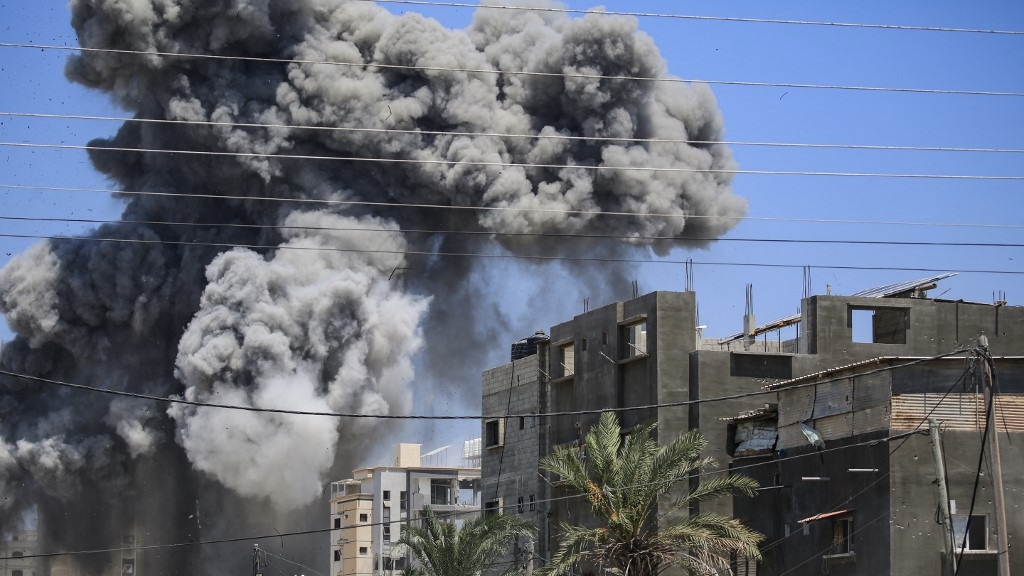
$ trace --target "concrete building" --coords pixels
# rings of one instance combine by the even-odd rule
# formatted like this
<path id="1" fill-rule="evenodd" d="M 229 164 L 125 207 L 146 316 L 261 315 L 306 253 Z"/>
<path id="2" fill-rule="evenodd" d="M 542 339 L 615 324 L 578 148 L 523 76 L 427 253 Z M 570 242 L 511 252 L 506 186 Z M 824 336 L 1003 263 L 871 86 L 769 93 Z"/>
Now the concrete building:
<path id="1" fill-rule="evenodd" d="M 0 557 L 5 558 L 0 569 L 0 576 L 43 576 L 41 559 L 33 556 L 39 553 L 38 544 L 38 535 L 36 531 L 30 530 L 16 530 L 0 541 Z"/>
<path id="2" fill-rule="evenodd" d="M 522 511 L 537 520 L 540 530 L 534 557 L 547 558 L 556 545 L 558 521 L 587 522 L 589 508 L 579 499 L 549 500 L 560 495 L 538 474 L 537 462 L 556 445 L 577 445 L 583 455 L 582 435 L 598 419 L 598 414 L 530 418 L 533 413 L 599 410 L 617 410 L 625 429 L 656 419 L 659 434 L 669 438 L 689 429 L 700 429 L 709 441 L 708 451 L 724 468 L 730 464 L 728 419 L 773 402 L 774 393 L 764 387 L 828 369 L 883 356 L 935 356 L 974 343 L 980 334 L 987 334 L 993 354 L 1012 355 L 1024 344 L 1024 309 L 1003 304 L 984 304 L 928 298 L 926 293 L 949 274 L 867 290 L 853 295 L 812 295 L 801 300 L 799 314 L 761 325 L 756 324 L 749 287 L 742 332 L 725 338 L 704 338 L 698 322 L 695 292 L 654 292 L 591 310 L 550 328 L 548 340 L 537 342 L 536 353 L 483 372 L 482 412 L 495 417 L 483 424 L 484 447 L 482 464 L 485 506 L 501 506 L 506 513 Z M 702 510 L 733 516 L 733 501 L 724 499 L 703 505 Z M 782 329 L 795 330 L 795 337 L 781 339 Z M 515 414 L 516 418 L 500 418 L 501 414 Z M 538 505 L 528 505 L 533 496 Z"/>
<path id="3" fill-rule="evenodd" d="M 736 502 L 736 512 L 771 541 L 758 575 L 817 575 L 825 568 L 832 575 L 895 575 L 952 574 L 948 553 L 963 551 L 959 575 L 995 575 L 998 538 L 993 480 L 997 473 L 981 456 L 986 417 L 982 361 L 962 356 L 939 359 L 892 357 L 874 359 L 805 376 L 770 386 L 777 394 L 777 403 L 733 419 L 730 445 L 735 452 L 734 466 L 759 480 L 763 488 L 757 497 Z M 1017 506 L 1024 493 L 1024 357 L 995 357 L 998 392 L 992 396 L 1006 502 L 1003 512 L 1009 536 L 1011 573 L 1024 573 L 1024 554 L 1012 547 L 1014 535 L 1024 532 L 1024 519 Z M 936 521 L 941 502 L 937 463 L 944 463 L 943 483 L 948 491 L 951 531 Z M 935 451 L 928 430 L 931 417 L 941 430 L 941 451 Z M 812 446 L 807 433 L 820 437 L 822 444 Z"/>
<path id="4" fill-rule="evenodd" d="M 394 574 L 410 566 L 411 558 L 395 551 L 395 546 L 405 528 L 420 518 L 423 509 L 429 507 L 439 515 L 450 514 L 457 522 L 479 516 L 481 483 L 479 468 L 438 466 L 436 462 L 423 463 L 424 459 L 438 459 L 441 449 L 421 456 L 419 444 L 400 444 L 395 447 L 393 465 L 358 469 L 353 472 L 353 478 L 332 483 L 330 500 L 331 544 L 330 576 L 366 576 L 372 574 Z"/>

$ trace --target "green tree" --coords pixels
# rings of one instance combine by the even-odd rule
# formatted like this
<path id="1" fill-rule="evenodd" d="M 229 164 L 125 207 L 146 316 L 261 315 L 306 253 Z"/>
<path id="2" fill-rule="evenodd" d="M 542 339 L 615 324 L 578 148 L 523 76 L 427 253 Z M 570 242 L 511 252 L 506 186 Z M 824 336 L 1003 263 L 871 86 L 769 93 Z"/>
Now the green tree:
<path id="1" fill-rule="evenodd" d="M 532 522 L 519 516 L 494 513 L 466 521 L 460 527 L 451 520 L 440 518 L 428 507 L 423 510 L 420 526 L 405 527 L 397 544 L 408 548 L 419 564 L 412 572 L 422 576 L 473 576 L 489 569 L 508 552 L 512 541 L 521 536 L 534 536 L 536 529 Z M 517 572 L 512 564 L 504 573 Z"/>
<path id="2" fill-rule="evenodd" d="M 623 576 L 654 576 L 675 565 L 687 574 L 715 574 L 727 567 L 732 553 L 759 559 L 758 544 L 764 537 L 735 519 L 708 513 L 686 514 L 695 504 L 734 494 L 753 495 L 757 484 L 752 478 L 738 475 L 718 475 L 703 478 L 695 489 L 686 491 L 690 475 L 715 466 L 714 460 L 700 455 L 707 442 L 699 431 L 691 430 L 661 446 L 653 437 L 656 423 L 640 427 L 623 437 L 617 416 L 606 411 L 585 436 L 585 453 L 574 447 L 560 447 L 542 461 L 541 467 L 557 475 L 556 485 L 586 497 L 598 521 L 599 527 L 578 526 L 561 523 L 562 540 L 552 562 L 541 569 L 545 573 L 571 573 L 577 563 L 604 569 Z"/>

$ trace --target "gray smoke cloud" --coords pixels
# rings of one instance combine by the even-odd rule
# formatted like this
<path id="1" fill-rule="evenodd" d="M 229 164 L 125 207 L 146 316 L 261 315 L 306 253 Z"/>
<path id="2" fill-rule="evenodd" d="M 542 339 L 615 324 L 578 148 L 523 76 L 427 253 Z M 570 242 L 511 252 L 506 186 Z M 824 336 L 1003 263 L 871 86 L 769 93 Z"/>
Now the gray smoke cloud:
<path id="1" fill-rule="evenodd" d="M 661 254 L 675 245 L 725 233 L 746 211 L 746 202 L 730 190 L 732 159 L 728 148 L 714 143 L 635 142 L 630 139 L 713 141 L 722 139 L 723 123 L 707 86 L 609 77 L 666 77 L 665 64 L 652 40 L 629 18 L 479 8 L 466 30 L 453 30 L 413 12 L 396 16 L 369 2 L 340 0 L 71 0 L 72 22 L 82 47 L 111 50 L 81 53 L 66 64 L 69 79 L 104 92 L 137 118 L 218 124 L 125 122 L 114 136 L 93 141 L 92 164 L 124 190 L 158 192 L 164 195 L 124 194 L 123 222 L 98 228 L 91 239 L 40 242 L 0 270 L 0 306 L 17 337 L 3 348 L 1 363 L 6 370 L 113 389 L 242 406 L 389 415 L 410 413 L 414 400 L 457 388 L 473 408 L 484 352 L 468 353 L 472 347 L 503 350 L 517 338 L 480 272 L 500 266 L 478 258 L 443 256 L 466 253 L 621 256 L 649 249 Z M 58 548 L 105 547 L 131 529 L 158 543 L 320 526 L 324 483 L 342 477 L 396 430 L 383 422 L 236 411 L 114 398 L 7 378 L 0 402 L 0 488 L 16 496 L 0 502 L 0 529 L 32 502 L 38 504 L 45 535 Z M 141 557 L 164 573 L 212 573 L 234 562 L 204 550 Z M 625 285 L 627 265 L 603 265 L 601 286 Z M 624 241 L 552 240 L 543 234 L 618 235 Z M 92 530 L 67 528 L 63 515 L 92 519 Z M 124 151 L 110 148 L 232 153 L 238 156 Z M 227 58 L 169 57 L 153 53 L 214 54 Z M 576 268 L 578 279 L 595 273 L 572 262 L 552 265 Z"/>

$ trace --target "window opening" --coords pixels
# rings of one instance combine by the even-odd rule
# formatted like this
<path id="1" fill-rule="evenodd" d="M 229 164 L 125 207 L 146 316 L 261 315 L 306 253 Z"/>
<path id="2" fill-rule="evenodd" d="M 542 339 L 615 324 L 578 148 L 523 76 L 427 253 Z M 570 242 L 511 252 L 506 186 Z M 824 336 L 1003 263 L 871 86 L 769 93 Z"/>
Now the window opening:
<path id="1" fill-rule="evenodd" d="M 905 308 L 850 306 L 848 314 L 848 322 L 851 332 L 853 342 L 862 343 L 891 344 L 906 344 L 907 340 L 906 335 L 909 324 L 909 309 Z"/>
<path id="2" fill-rule="evenodd" d="M 648 356 L 647 339 L 647 322 L 643 321 L 623 327 L 623 359 L 627 359 L 644 356 Z"/>
<path id="3" fill-rule="evenodd" d="M 486 421 L 485 425 L 485 446 L 488 448 L 498 447 L 503 445 L 504 429 L 504 419 L 494 419 Z"/>
<path id="4" fill-rule="evenodd" d="M 391 491 L 389 490 L 384 490 L 382 496 L 383 496 L 383 500 L 390 500 L 391 498 Z"/>
<path id="5" fill-rule="evenodd" d="M 988 550 L 987 539 L 987 516 L 983 515 L 953 515 L 952 521 L 955 545 L 958 550 Z M 966 547 L 964 546 L 965 542 L 965 534 L 966 536 Z"/>
<path id="6" fill-rule="evenodd" d="M 849 516 L 835 519 L 834 524 L 834 531 L 833 546 L 835 554 L 847 554 L 853 552 L 852 546 L 853 518 Z"/>
<path id="7" fill-rule="evenodd" d="M 368 514 L 366 513 L 363 513 L 359 514 L 359 521 L 360 523 L 364 523 L 368 522 Z"/>
<path id="8" fill-rule="evenodd" d="M 558 359 L 559 365 L 555 372 L 561 377 L 570 376 L 574 374 L 575 366 L 575 362 L 574 345 L 571 343 L 560 347 L 559 348 Z"/>
<path id="9" fill-rule="evenodd" d="M 452 489 L 450 480 L 444 479 L 431 479 L 431 505 L 449 505 L 451 502 L 451 491 Z"/>

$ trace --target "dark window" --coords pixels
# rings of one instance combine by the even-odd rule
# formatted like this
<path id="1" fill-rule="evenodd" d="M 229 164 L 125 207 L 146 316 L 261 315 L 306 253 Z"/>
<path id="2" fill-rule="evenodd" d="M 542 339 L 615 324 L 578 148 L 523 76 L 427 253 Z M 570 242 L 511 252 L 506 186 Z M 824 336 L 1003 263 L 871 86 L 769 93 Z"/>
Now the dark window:
<path id="1" fill-rule="evenodd" d="M 525 512 L 524 499 L 522 496 L 518 497 L 517 506 L 517 511 L 519 514 L 523 514 Z"/>
<path id="2" fill-rule="evenodd" d="M 501 513 L 501 499 L 489 501 L 484 504 L 484 515 L 489 516 Z"/>
<path id="3" fill-rule="evenodd" d="M 503 438 L 504 426 L 503 420 L 499 419 L 494 419 L 486 421 L 485 425 L 485 447 L 489 448 L 496 447 L 503 445 Z"/>
<path id="4" fill-rule="evenodd" d="M 406 511 L 408 507 L 408 496 L 406 491 L 400 491 L 400 510 Z"/>
<path id="5" fill-rule="evenodd" d="M 359 547 L 359 549 L 358 550 L 360 555 L 367 555 L 368 553 L 368 547 Z"/>
<path id="6" fill-rule="evenodd" d="M 792 357 L 787 355 L 742 353 L 730 353 L 730 375 L 736 377 L 743 377 L 769 379 L 792 379 Z"/>
<path id="7" fill-rule="evenodd" d="M 835 554 L 845 554 L 853 552 L 852 544 L 853 522 L 852 516 L 844 516 L 836 519 L 834 523 L 833 548 Z"/>
<path id="8" fill-rule="evenodd" d="M 535 495 L 530 494 L 532 495 L 529 495 L 529 510 L 531 511 L 535 511 L 536 509 L 536 499 Z"/>
<path id="9" fill-rule="evenodd" d="M 13 551 L 11 555 L 12 557 L 17 558 L 23 557 L 24 553 L 21 551 Z"/>
<path id="10" fill-rule="evenodd" d="M 521 430 L 525 429 L 525 420 L 526 420 L 524 416 L 520 416 L 519 419 L 519 429 Z"/>
<path id="11" fill-rule="evenodd" d="M 11 574 L 11 576 L 23 576 L 23 572 L 20 570 L 13 570 Z"/>
<path id="12" fill-rule="evenodd" d="M 444 479 L 431 479 L 431 505 L 447 505 L 451 504 L 451 481 Z"/>
<path id="13" fill-rule="evenodd" d="M 607 331 L 603 331 L 602 334 L 602 345 L 607 345 L 608 341 L 608 335 Z"/>
<path id="14" fill-rule="evenodd" d="M 588 339 L 586 338 L 582 338 L 581 341 L 581 350 L 583 351 L 587 351 Z"/>
<path id="15" fill-rule="evenodd" d="M 365 513 L 361 513 L 360 515 L 359 513 L 359 522 L 364 523 L 368 522 L 369 515 Z"/>
<path id="16" fill-rule="evenodd" d="M 340 529 L 341 527 L 341 519 L 340 517 L 336 517 L 335 519 L 334 517 L 334 528 L 336 529 Z"/>
<path id="17" fill-rule="evenodd" d="M 387 542 L 391 542 L 391 526 L 387 525 L 386 525 L 384 526 L 383 527 L 383 540 Z"/>
<path id="18" fill-rule="evenodd" d="M 337 561 L 341 561 L 341 551 L 339 550 L 334 550 L 334 561 L 339 562 Z"/>
<path id="19" fill-rule="evenodd" d="M 391 494 L 390 490 L 384 490 L 382 496 L 383 496 L 383 500 L 385 500 L 389 501 L 391 498 Z"/>

